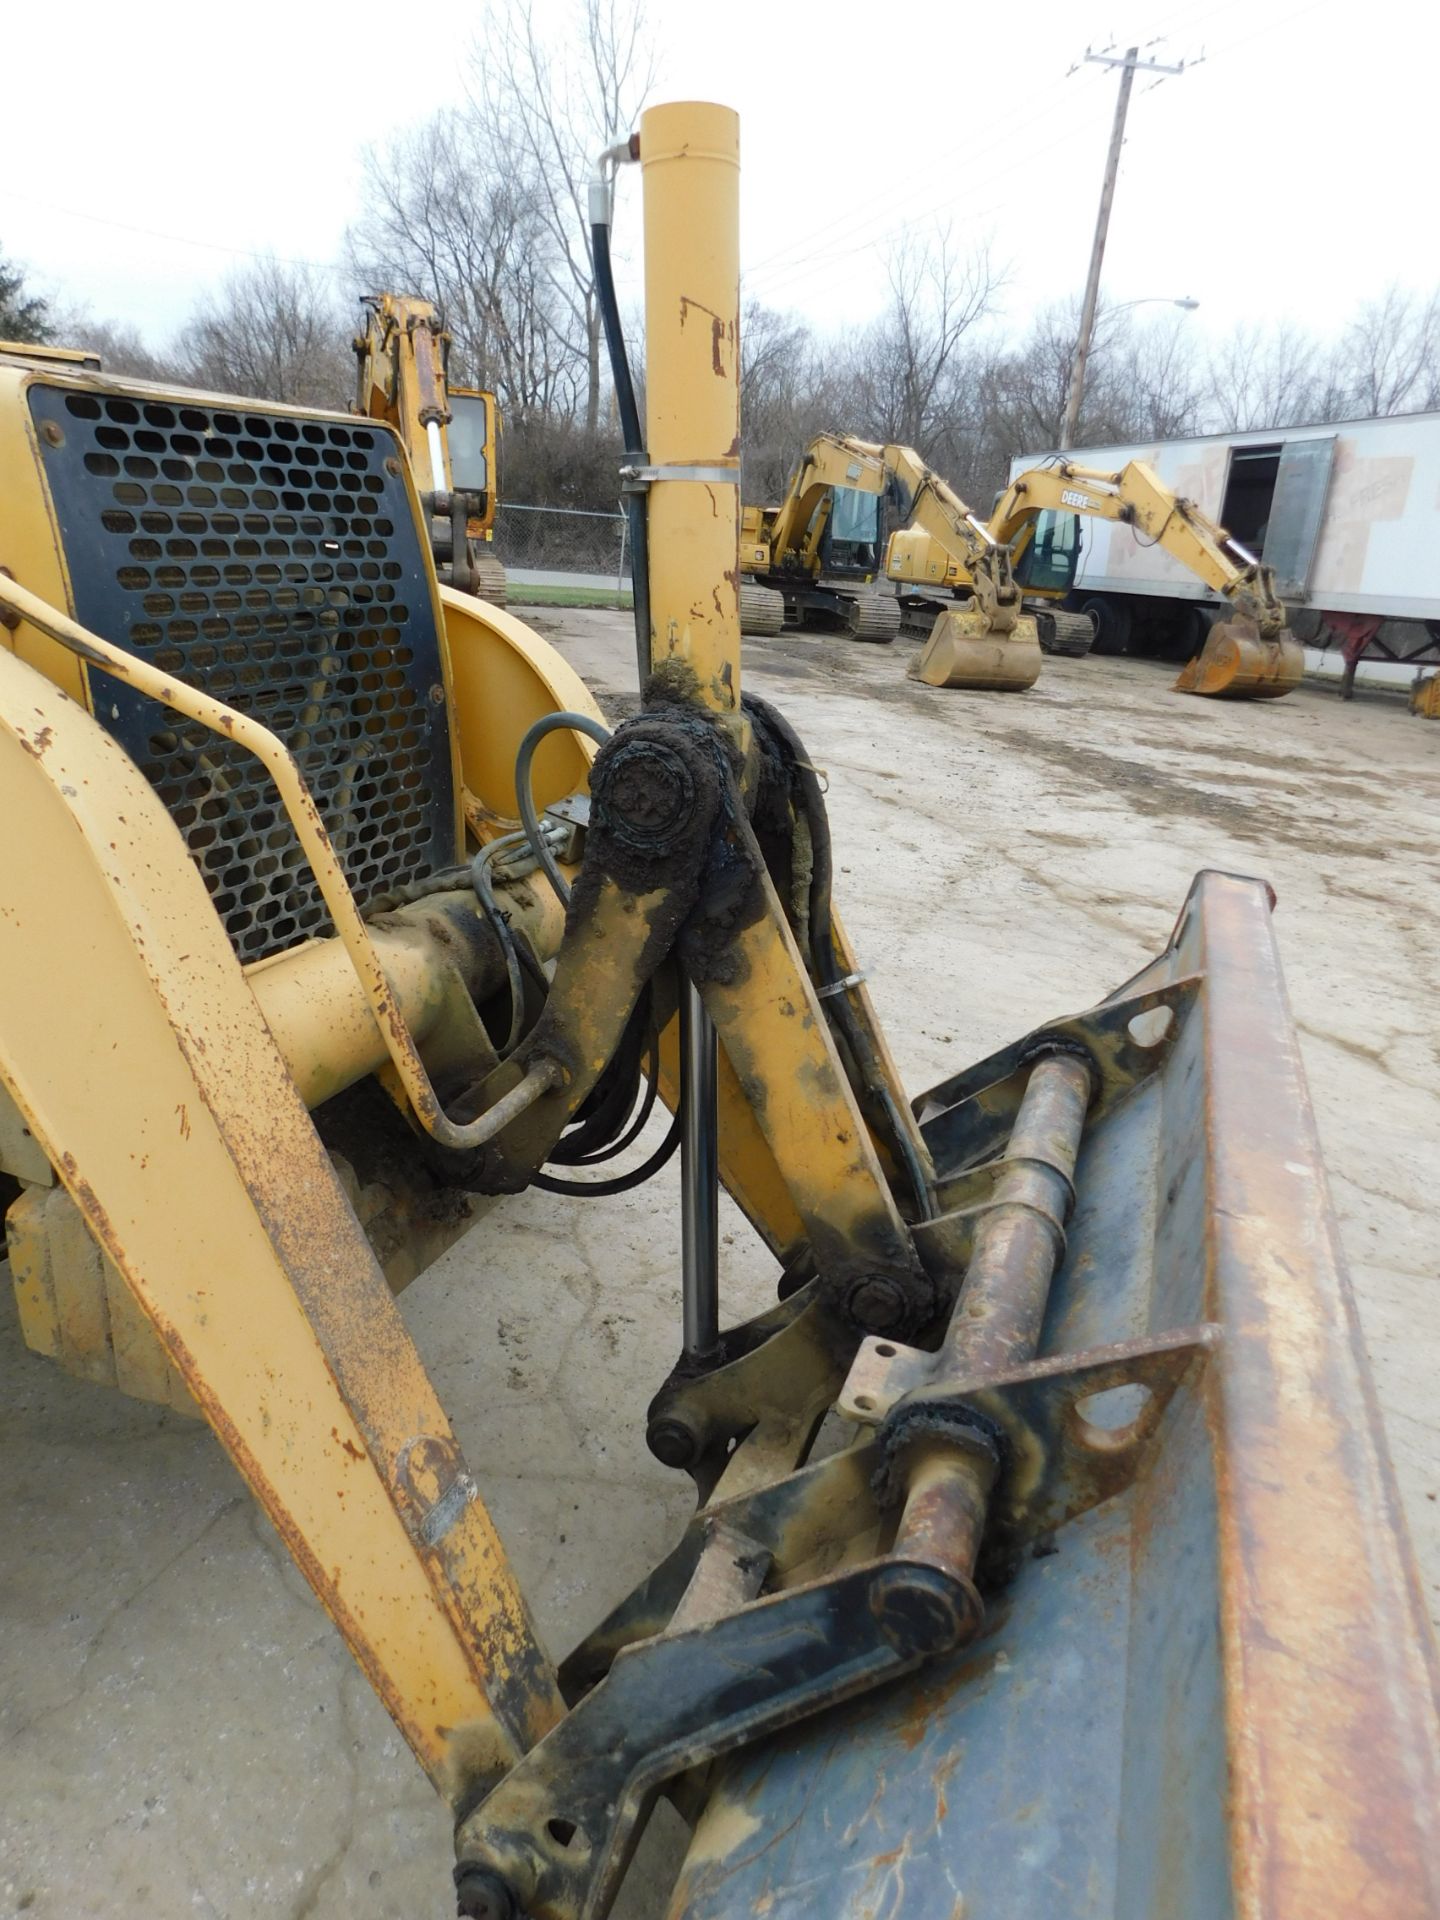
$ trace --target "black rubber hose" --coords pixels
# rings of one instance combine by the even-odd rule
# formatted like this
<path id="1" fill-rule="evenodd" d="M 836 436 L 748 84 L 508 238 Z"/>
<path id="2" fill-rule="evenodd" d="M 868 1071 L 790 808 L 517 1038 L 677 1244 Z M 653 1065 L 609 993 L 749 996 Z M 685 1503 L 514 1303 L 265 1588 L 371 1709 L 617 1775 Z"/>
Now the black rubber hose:
<path id="1" fill-rule="evenodd" d="M 579 732 L 603 745 L 610 737 L 610 730 L 590 716 L 562 709 L 543 716 L 532 725 L 523 737 L 517 753 L 514 777 L 519 813 L 530 848 L 544 871 L 562 904 L 568 905 L 570 890 L 541 832 L 531 781 L 531 763 L 539 744 L 549 733 L 563 728 Z"/>
<path id="2" fill-rule="evenodd" d="M 583 1153 L 561 1153 L 558 1146 L 551 1156 L 551 1164 L 573 1167 L 597 1165 L 615 1158 L 635 1142 L 648 1122 L 658 1097 L 659 1077 L 658 1038 L 652 1030 L 650 1044 L 650 1064 L 644 1080 L 644 1093 L 636 1108 L 632 1094 L 631 1106 L 634 1110 L 634 1117 L 623 1133 L 601 1148 Z"/>
<path id="3" fill-rule="evenodd" d="M 490 886 L 488 869 L 498 843 L 493 843 L 478 852 L 470 866 L 470 878 L 478 901 L 489 925 L 499 941 L 504 956 L 511 1003 L 511 1022 L 502 1057 L 508 1056 L 518 1044 L 523 1027 L 525 1006 L 520 954 L 508 921 L 496 902 Z"/>
<path id="4" fill-rule="evenodd" d="M 609 223 L 592 223 L 591 237 L 596 289 L 606 341 L 627 463 L 644 462 L 644 440 L 614 284 Z M 642 491 L 629 491 L 623 495 L 627 514 L 631 555 L 632 597 L 638 677 L 642 693 L 651 673 L 651 650 L 646 499 Z"/>
<path id="5" fill-rule="evenodd" d="M 577 1123 L 556 1144 L 548 1159 L 559 1165 L 580 1164 L 607 1150 L 627 1124 L 637 1099 L 644 1066 L 646 1039 L 651 1024 L 649 994 L 642 992 L 630 1014 L 614 1052 L 575 1116 Z"/>
<path id="6" fill-rule="evenodd" d="M 682 1129 L 679 1106 L 663 1142 L 648 1159 L 632 1172 L 607 1180 L 590 1182 L 568 1181 L 539 1171 L 531 1177 L 531 1184 L 545 1191 L 568 1195 L 602 1197 L 620 1194 L 639 1186 L 655 1174 L 672 1158 L 680 1143 Z"/>

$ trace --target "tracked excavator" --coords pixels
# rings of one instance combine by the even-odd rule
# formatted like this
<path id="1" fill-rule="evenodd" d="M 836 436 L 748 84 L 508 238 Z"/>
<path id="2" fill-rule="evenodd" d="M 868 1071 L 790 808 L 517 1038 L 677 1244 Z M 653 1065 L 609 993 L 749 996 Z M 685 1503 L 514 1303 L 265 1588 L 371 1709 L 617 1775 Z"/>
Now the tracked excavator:
<path id="1" fill-rule="evenodd" d="M 1065 525 L 1077 516 L 1103 518 L 1129 525 L 1147 544 L 1159 546 L 1213 588 L 1226 604 L 1226 617 L 1209 626 L 1204 642 L 1174 684 L 1177 691 L 1222 698 L 1278 698 L 1295 689 L 1303 674 L 1303 649 L 1289 631 L 1272 572 L 1188 500 L 1172 493 L 1147 463 L 1133 460 L 1115 474 L 1097 471 L 1060 459 L 1020 474 L 997 501 L 987 527 L 991 537 L 1008 550 L 1028 606 L 1069 596 L 1080 551 L 1078 538 L 1065 538 Z M 936 592 L 969 590 L 969 550 L 915 525 L 896 531 L 888 545 L 884 569 L 891 580 Z M 1083 613 L 1063 617 L 1089 620 Z"/>
<path id="2" fill-rule="evenodd" d="M 809 445 L 778 508 L 743 508 L 741 512 L 742 624 L 749 633 L 776 633 L 783 624 L 841 626 L 858 640 L 891 641 L 900 629 L 901 605 L 895 595 L 875 588 L 883 556 L 882 509 L 969 560 L 964 603 L 935 608 L 926 622 L 928 644 L 910 670 L 913 677 L 933 686 L 1022 691 L 1037 680 L 1042 662 L 1035 618 L 1023 611 L 1007 555 L 953 489 L 908 446 L 871 443 L 835 433 L 821 433 Z"/>
<path id="3" fill-rule="evenodd" d="M 493 544 L 498 495 L 499 409 L 492 391 L 449 386 L 447 373 L 452 339 L 433 303 L 418 297 L 382 292 L 364 297 L 364 327 L 352 343 L 358 360 L 356 413 L 388 423 L 400 434 L 412 469 L 427 496 L 432 550 L 444 583 L 504 606 L 507 580 Z"/>
<path id="4" fill-rule="evenodd" d="M 25 1339 L 74 1373 L 202 1414 L 252 1490 L 454 1817 L 453 1895 L 468 1920 L 600 1920 L 661 1793 L 693 1830 L 669 1912 L 692 1920 L 867 1915 L 1432 1920 L 1440 1893 L 1440 1724 L 1429 1641 L 1340 1251 L 1261 880 L 1198 875 L 1166 947 L 1092 1007 L 1054 1006 L 1030 1031 L 913 1096 L 903 1086 L 838 909 L 840 862 L 813 757 L 786 716 L 744 688 L 738 601 L 738 120 L 727 108 L 681 102 L 648 109 L 635 138 L 607 154 L 595 211 L 597 273 L 618 378 L 632 394 L 606 247 L 613 175 L 638 160 L 645 236 L 646 416 L 627 423 L 628 479 L 645 509 L 636 599 L 641 711 L 613 729 L 566 663 L 516 618 L 440 577 L 431 538 L 438 474 L 387 421 L 143 384 L 40 349 L 0 353 L 0 1136 L 12 1273 Z M 392 1298 L 482 1210 L 535 1183 L 589 1208 L 653 1175 L 679 1146 L 676 1365 L 634 1417 L 634 1441 L 694 1484 L 695 1516 L 663 1560 L 561 1661 L 542 1643 L 485 1499 Z M 778 1278 L 773 1305 L 737 1324 L 720 1299 L 715 1224 L 721 1182 L 752 1223 Z M 656 1148 L 636 1139 L 653 1106 L 673 1113 Z"/>

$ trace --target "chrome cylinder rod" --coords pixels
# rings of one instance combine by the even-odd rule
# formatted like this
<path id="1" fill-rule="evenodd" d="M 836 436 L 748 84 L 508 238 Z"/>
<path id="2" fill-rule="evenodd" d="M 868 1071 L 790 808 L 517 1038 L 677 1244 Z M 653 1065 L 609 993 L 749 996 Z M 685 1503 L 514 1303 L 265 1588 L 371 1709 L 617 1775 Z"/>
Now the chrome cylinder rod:
<path id="1" fill-rule="evenodd" d="M 686 979 L 682 984 L 680 1000 L 683 1347 L 687 1357 L 699 1357 L 714 1351 L 719 1336 L 719 1282 L 717 1036 L 698 990 Z"/>

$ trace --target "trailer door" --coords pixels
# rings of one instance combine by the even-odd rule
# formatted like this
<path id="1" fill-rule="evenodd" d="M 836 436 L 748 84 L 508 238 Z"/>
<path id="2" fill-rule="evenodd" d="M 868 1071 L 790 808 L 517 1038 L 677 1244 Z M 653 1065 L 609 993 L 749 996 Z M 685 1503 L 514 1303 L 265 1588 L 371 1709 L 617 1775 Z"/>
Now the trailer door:
<path id="1" fill-rule="evenodd" d="M 1283 444 L 1263 547 L 1263 560 L 1274 569 L 1277 589 L 1282 597 L 1294 599 L 1305 597 L 1319 536 L 1334 457 L 1336 435 L 1287 442 Z"/>

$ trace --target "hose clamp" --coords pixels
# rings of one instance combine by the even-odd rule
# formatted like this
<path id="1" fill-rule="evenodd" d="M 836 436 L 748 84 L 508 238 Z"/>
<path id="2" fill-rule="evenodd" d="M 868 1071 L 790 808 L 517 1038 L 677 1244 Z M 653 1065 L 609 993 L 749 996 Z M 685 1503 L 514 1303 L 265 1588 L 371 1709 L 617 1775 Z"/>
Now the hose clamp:
<path id="1" fill-rule="evenodd" d="M 661 465 L 621 465 L 619 472 L 626 491 L 638 491 L 657 481 L 684 481 L 710 485 L 738 485 L 740 476 L 738 465 L 725 467 L 681 464 Z"/>

